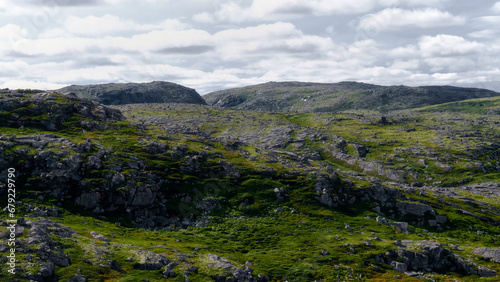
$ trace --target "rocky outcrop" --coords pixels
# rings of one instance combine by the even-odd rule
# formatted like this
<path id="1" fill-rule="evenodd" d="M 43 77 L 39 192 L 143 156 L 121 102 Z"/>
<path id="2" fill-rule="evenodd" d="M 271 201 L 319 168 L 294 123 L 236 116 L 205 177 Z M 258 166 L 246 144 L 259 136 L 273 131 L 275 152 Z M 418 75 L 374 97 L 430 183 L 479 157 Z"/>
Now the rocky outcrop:
<path id="1" fill-rule="evenodd" d="M 162 255 L 157 254 L 153 252 L 146 252 L 145 254 L 139 253 L 141 257 L 141 261 L 135 264 L 134 268 L 142 270 L 159 270 L 170 263 L 170 260 L 166 257 Z"/>
<path id="2" fill-rule="evenodd" d="M 18 176 L 24 187 L 31 187 L 37 190 L 37 198 L 42 200 L 48 197 L 56 197 L 62 206 L 65 202 L 75 203 L 85 209 L 99 214 L 114 213 L 134 219 L 137 225 L 148 228 L 163 227 L 173 224 L 180 225 L 206 226 L 211 221 L 204 217 L 196 218 L 186 221 L 178 218 L 179 214 L 168 210 L 164 202 L 185 196 L 185 209 L 181 211 L 181 216 L 188 218 L 193 214 L 200 215 L 220 208 L 219 200 L 211 197 L 208 191 L 189 191 L 172 193 L 170 188 L 178 185 L 179 181 L 166 178 L 165 168 L 160 169 L 147 163 L 152 160 L 165 161 L 179 158 L 177 167 L 169 167 L 192 177 L 207 177 L 212 174 L 216 177 L 237 176 L 239 172 L 228 163 L 220 163 L 207 172 L 199 165 L 211 157 L 207 152 L 188 152 L 179 147 L 171 147 L 156 143 L 148 143 L 143 146 L 147 160 L 133 154 L 114 153 L 96 141 L 87 140 L 86 142 L 76 143 L 52 134 L 39 134 L 20 137 L 10 135 L 0 135 L 0 179 L 5 183 L 7 167 L 16 167 L 21 174 Z M 59 213 L 57 209 L 35 208 L 31 212 L 40 216 L 55 216 Z M 190 197 L 189 192 L 195 193 Z M 218 166 L 220 171 L 216 171 Z"/>
<path id="3" fill-rule="evenodd" d="M 30 273 L 20 269 L 16 272 L 17 277 L 31 281 L 53 281 L 58 278 L 54 272 L 56 267 L 64 268 L 71 265 L 70 257 L 64 253 L 64 246 L 53 240 L 54 237 L 61 238 L 70 238 L 77 232 L 48 218 L 40 217 L 35 221 L 28 221 L 23 218 L 19 218 L 16 226 L 23 230 L 29 230 L 24 234 L 27 234 L 27 238 L 18 237 L 19 244 L 16 244 L 16 252 L 21 253 L 29 253 L 23 261 L 38 267 L 37 273 Z M 26 209 L 30 210 L 30 205 L 26 205 Z M 2 221 L 1 224 L 3 225 L 6 223 Z M 22 233 L 17 235 L 19 237 Z"/>
<path id="4" fill-rule="evenodd" d="M 7 93 L 0 94 L 0 123 L 5 126 L 16 127 L 21 127 L 34 126 L 49 130 L 58 130 L 76 126 L 89 130 L 92 130 L 103 127 L 102 122 L 112 122 L 126 119 L 119 110 L 109 108 L 90 100 L 84 99 L 79 99 L 74 96 L 65 96 L 61 94 L 44 92 L 32 93 L 24 93 L 11 90 Z"/>
<path id="5" fill-rule="evenodd" d="M 402 216 L 408 214 L 422 217 L 428 213 L 435 216 L 435 212 L 431 206 L 419 203 L 411 202 L 407 202 L 401 201 L 396 203 L 396 207 L 399 211 Z"/>
<path id="6" fill-rule="evenodd" d="M 251 263 L 247 262 L 245 266 L 241 268 L 239 268 L 234 264 L 228 260 L 217 255 L 207 254 L 207 258 L 211 261 L 208 265 L 209 268 L 224 269 L 227 273 L 225 276 L 221 275 L 215 275 L 212 277 L 215 281 L 228 282 L 260 282 L 269 281 L 268 277 L 262 274 L 258 274 L 256 278 L 253 274 L 253 270 L 251 267 Z"/>
<path id="7" fill-rule="evenodd" d="M 118 105 L 144 103 L 178 103 L 199 104 L 206 105 L 205 101 L 195 90 L 174 83 L 158 81 L 147 83 L 116 83 L 92 85 L 73 85 L 56 90 L 57 92 L 66 93 L 74 93 L 80 97 L 91 99 L 96 101 L 105 105 Z"/>
<path id="8" fill-rule="evenodd" d="M 440 273 L 450 272 L 457 272 L 469 275 L 477 275 L 483 277 L 491 277 L 495 276 L 495 271 L 479 265 L 471 261 L 456 255 L 452 251 L 445 249 L 443 245 L 437 242 L 429 240 L 417 241 L 405 240 L 396 244 L 399 246 L 397 250 L 387 252 L 381 257 L 377 255 L 376 259 L 392 265 L 393 269 L 400 272 L 415 271 L 431 272 L 432 271 Z"/>

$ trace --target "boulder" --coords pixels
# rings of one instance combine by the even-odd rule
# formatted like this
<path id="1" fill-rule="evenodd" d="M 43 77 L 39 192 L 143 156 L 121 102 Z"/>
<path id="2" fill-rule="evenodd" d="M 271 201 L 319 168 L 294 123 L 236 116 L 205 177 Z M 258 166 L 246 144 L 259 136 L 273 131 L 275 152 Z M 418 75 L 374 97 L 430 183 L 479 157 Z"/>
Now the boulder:
<path id="1" fill-rule="evenodd" d="M 148 251 L 145 255 L 143 261 L 145 262 L 138 263 L 134 266 L 136 269 L 145 270 L 158 270 L 167 265 L 171 262 L 170 261 L 167 257 Z"/>
<path id="2" fill-rule="evenodd" d="M 409 202 L 405 202 L 401 201 L 396 203 L 396 206 L 401 214 L 402 215 L 410 214 L 411 215 L 420 216 L 424 216 L 426 212 L 431 212 L 429 213 L 434 214 L 435 212 L 431 206 L 419 203 Z"/>
<path id="3" fill-rule="evenodd" d="M 488 248 L 484 247 L 479 247 L 481 248 L 477 248 L 474 250 L 474 254 L 478 255 L 483 257 L 484 259 L 494 261 L 492 262 L 500 263 L 500 247 L 495 249 Z"/>

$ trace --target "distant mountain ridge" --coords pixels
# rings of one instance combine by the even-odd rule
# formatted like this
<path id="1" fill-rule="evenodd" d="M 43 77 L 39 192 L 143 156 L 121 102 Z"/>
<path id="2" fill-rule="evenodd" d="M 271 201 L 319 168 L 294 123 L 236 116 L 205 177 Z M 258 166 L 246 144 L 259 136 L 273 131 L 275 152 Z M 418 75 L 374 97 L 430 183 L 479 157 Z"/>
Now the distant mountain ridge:
<path id="1" fill-rule="evenodd" d="M 178 84 L 161 81 L 156 81 L 147 83 L 114 83 L 90 85 L 73 85 L 56 90 L 56 92 L 70 92 L 75 93 L 79 97 L 92 99 L 105 105 L 135 104 L 140 103 L 178 103 L 199 104 L 206 105 L 205 101 L 195 90 Z"/>
<path id="2" fill-rule="evenodd" d="M 402 86 L 383 86 L 354 82 L 324 83 L 294 82 L 270 82 L 262 84 L 213 92 L 203 97 L 209 105 L 219 108 L 227 108 L 268 111 L 299 112 L 332 112 L 357 109 L 374 110 L 382 112 L 415 108 L 451 102 L 480 98 L 497 97 L 500 93 L 484 89 L 447 86 L 422 86 L 418 87 Z"/>

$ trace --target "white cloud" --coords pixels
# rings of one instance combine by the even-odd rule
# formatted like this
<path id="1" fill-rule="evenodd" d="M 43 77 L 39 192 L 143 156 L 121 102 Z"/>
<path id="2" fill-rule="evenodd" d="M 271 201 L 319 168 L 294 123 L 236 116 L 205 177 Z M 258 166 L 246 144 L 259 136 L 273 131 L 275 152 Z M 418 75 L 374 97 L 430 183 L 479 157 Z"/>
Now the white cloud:
<path id="1" fill-rule="evenodd" d="M 436 36 L 425 36 L 420 39 L 418 44 L 423 57 L 452 57 L 476 54 L 482 53 L 485 49 L 486 46 L 484 44 L 473 41 L 468 41 L 462 37 L 451 35 L 441 34 Z"/>
<path id="2" fill-rule="evenodd" d="M 68 84 L 52 83 L 44 81 L 22 80 L 19 79 L 15 80 L 11 80 L 4 82 L 0 84 L 0 88 L 19 89 L 38 89 L 49 90 L 58 89 L 70 85 Z"/>
<path id="3" fill-rule="evenodd" d="M 95 53 L 103 55 L 107 53 L 112 54 L 118 50 L 121 52 L 149 52 L 180 53 L 184 52 L 191 53 L 202 53 L 212 49 L 212 44 L 211 35 L 204 31 L 191 29 L 179 31 L 173 30 L 156 30 L 146 33 L 135 35 L 131 37 L 111 37 L 95 38 L 73 37 L 42 38 L 40 39 L 21 39 L 13 43 L 15 47 L 14 51 L 28 56 L 42 55 L 51 56 L 63 54 L 71 54 L 78 55 L 84 53 L 90 54 Z"/>
<path id="4" fill-rule="evenodd" d="M 490 39 L 497 38 L 500 33 L 500 31 L 497 29 L 484 29 L 486 30 L 482 30 L 469 33 L 468 35 L 475 38 L 486 39 Z"/>
<path id="5" fill-rule="evenodd" d="M 88 16 L 83 18 L 72 16 L 68 17 L 65 24 L 65 29 L 73 34 L 88 36 L 109 35 L 114 33 L 126 31 L 144 31 L 157 29 L 180 30 L 186 28 L 186 25 L 179 21 L 172 19 L 168 19 L 156 24 L 140 24 L 133 21 L 120 19 L 118 16 L 109 14 L 98 17 L 94 16 Z"/>
<path id="6" fill-rule="evenodd" d="M 251 6 L 243 6 L 233 2 L 223 3 L 217 11 L 212 14 L 205 12 L 195 15 L 194 20 L 205 22 L 224 21 L 238 23 L 249 21 L 268 21 L 285 20 L 309 15 L 320 16 L 339 14 L 356 14 L 369 12 L 379 7 L 390 7 L 398 5 L 409 6 L 415 6 L 438 5 L 445 0 L 423 0 L 419 1 L 415 0 L 360 0 L 356 1 L 348 0 L 338 0 L 334 1 L 326 0 L 312 0 L 308 1 L 296 0 L 275 0 L 271 1 L 265 0 L 253 0 Z"/>
<path id="7" fill-rule="evenodd" d="M 405 27 L 432 28 L 451 26 L 462 25 L 466 24 L 466 19 L 464 17 L 454 16 L 448 12 L 444 12 L 434 8 L 426 8 L 422 9 L 408 10 L 397 8 L 388 8 L 374 14 L 367 15 L 362 18 L 358 25 L 358 29 L 367 30 L 390 30 L 399 29 Z"/>
<path id="8" fill-rule="evenodd" d="M 24 36 L 25 32 L 21 27 L 21 26 L 13 24 L 7 24 L 7 25 L 0 27 L 0 37 L 3 41 L 6 39 L 11 39 L 20 38 Z"/>
<path id="9" fill-rule="evenodd" d="M 500 2 L 496 2 L 492 7 L 493 8 L 491 8 L 493 12 L 498 13 L 500 13 Z"/>
<path id="10" fill-rule="evenodd" d="M 4 62 L 0 62 L 0 76 L 3 77 L 17 77 L 21 75 L 29 68 L 29 64 L 27 62 L 20 60 L 16 60 L 14 61 Z"/>
<path id="11" fill-rule="evenodd" d="M 391 69 L 410 70 L 417 70 L 420 66 L 420 61 L 417 59 L 411 59 L 409 60 L 397 60 L 393 61 L 391 65 L 388 67 Z"/>
<path id="12" fill-rule="evenodd" d="M 467 57 L 463 57 L 457 56 L 459 57 L 442 57 L 424 58 L 423 61 L 429 68 L 431 72 L 465 72 L 471 69 L 476 69 L 478 68 L 476 60 L 473 58 Z"/>
<path id="13" fill-rule="evenodd" d="M 119 16 L 107 14 L 99 17 L 94 16 L 80 17 L 71 16 L 66 19 L 64 27 L 65 27 L 65 32 L 70 34 L 86 36 L 93 36 L 110 35 L 122 32 L 147 31 L 158 29 L 173 30 L 180 30 L 184 29 L 188 26 L 176 19 L 167 19 L 161 22 L 150 24 L 140 24 L 136 22 L 128 20 L 123 20 L 118 17 Z M 50 30 L 45 33 L 45 35 L 55 32 Z"/>
<path id="14" fill-rule="evenodd" d="M 326 38 L 318 36 L 305 35 L 291 23 L 278 22 L 273 24 L 267 24 L 244 28 L 236 29 L 231 29 L 219 32 L 214 35 L 215 42 L 219 42 L 218 47 L 218 54 L 225 60 L 244 60 L 268 57 L 273 54 L 293 54 L 296 56 L 317 56 L 335 47 L 330 38 Z"/>
<path id="15" fill-rule="evenodd" d="M 411 44 L 403 47 L 397 47 L 391 50 L 387 53 L 388 58 L 402 59 L 406 59 L 418 57 L 420 56 L 420 52 L 416 46 Z"/>
<path id="16" fill-rule="evenodd" d="M 179 31 L 175 30 L 157 30 L 149 32 L 150 33 L 136 35 L 130 38 L 123 38 L 117 39 L 111 38 L 107 40 L 108 44 L 115 48 L 119 48 L 130 51 L 140 51 L 169 52 L 169 50 L 174 53 L 177 51 L 182 53 L 182 48 L 201 47 L 205 47 L 207 50 L 212 48 L 212 39 L 210 34 L 205 31 L 193 29 Z"/>
<path id="17" fill-rule="evenodd" d="M 330 81 L 334 77 L 346 77 L 345 69 L 356 64 L 340 64 L 341 61 L 360 59 L 356 63 L 369 62 L 369 58 L 354 55 L 346 47 L 336 44 L 328 37 L 313 36 L 305 34 L 290 23 L 280 23 L 261 25 L 239 29 L 228 30 L 214 34 L 214 41 L 218 43 L 215 55 L 222 65 L 229 64 L 236 65 L 245 72 L 236 74 L 243 79 L 251 79 L 260 83 L 272 80 L 305 80 L 316 81 L 323 80 L 326 76 Z M 337 73 L 343 72 L 342 76 Z M 365 55 L 371 52 L 364 52 Z M 361 46 L 356 46 L 361 49 Z"/>
<path id="18" fill-rule="evenodd" d="M 483 39 L 497 39 L 500 34 L 500 30 L 496 27 L 500 25 L 500 16 L 485 16 L 475 19 L 475 24 L 474 26 L 479 29 L 473 32 L 469 33 L 469 36 L 476 38 Z"/>
<path id="19" fill-rule="evenodd" d="M 196 22 L 205 23 L 209 24 L 214 22 L 214 18 L 210 13 L 206 12 L 202 12 L 202 13 L 197 14 L 193 16 L 193 20 Z"/>

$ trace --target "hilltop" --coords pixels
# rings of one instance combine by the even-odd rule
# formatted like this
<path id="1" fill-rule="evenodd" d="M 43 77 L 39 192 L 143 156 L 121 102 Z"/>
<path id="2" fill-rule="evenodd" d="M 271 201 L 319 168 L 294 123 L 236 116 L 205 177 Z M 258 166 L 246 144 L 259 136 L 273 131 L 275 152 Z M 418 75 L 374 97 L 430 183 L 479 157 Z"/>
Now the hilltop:
<path id="1" fill-rule="evenodd" d="M 419 87 L 399 86 L 382 86 L 370 84 L 353 82 L 327 83 L 287 82 L 271 82 L 262 84 L 213 92 L 203 96 L 209 105 L 219 108 L 241 109 L 263 111 L 290 112 L 334 112 L 360 109 L 384 112 L 415 108 L 469 99 L 492 97 L 500 96 L 500 93 L 483 89 L 446 86 L 423 86 Z"/>
<path id="2" fill-rule="evenodd" d="M 142 103 L 177 103 L 200 104 L 206 104 L 203 98 L 193 89 L 173 83 L 161 81 L 156 81 L 148 83 L 114 83 L 90 85 L 73 85 L 53 91 L 63 93 L 75 93 L 77 96 L 94 100 L 105 105 L 116 105 Z"/>

